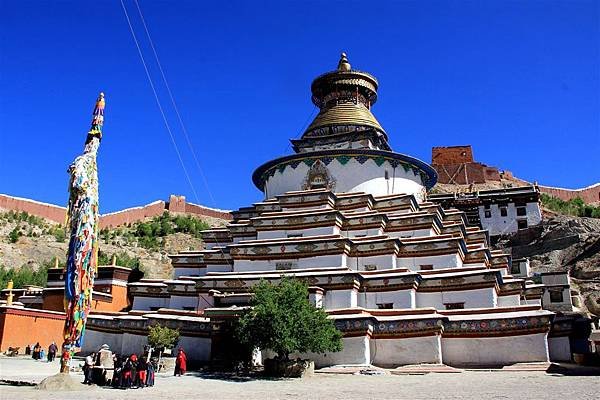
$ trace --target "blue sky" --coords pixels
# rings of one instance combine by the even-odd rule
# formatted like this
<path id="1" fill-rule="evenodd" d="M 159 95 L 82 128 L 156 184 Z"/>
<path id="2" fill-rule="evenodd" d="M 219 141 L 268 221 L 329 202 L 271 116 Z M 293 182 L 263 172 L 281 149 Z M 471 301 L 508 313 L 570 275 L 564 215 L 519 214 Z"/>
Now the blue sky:
<path id="1" fill-rule="evenodd" d="M 86 2 L 0 0 L 0 192 L 65 205 L 67 200 L 67 165 L 81 152 L 95 97 L 101 89 L 107 94 L 104 135 L 99 157 L 101 208 L 103 213 L 167 198 L 170 193 L 183 194 L 191 201 L 230 210 L 262 199 L 250 180 L 253 170 L 265 161 L 292 152 L 287 142 L 301 133 L 314 109 L 309 97 L 312 78 L 336 67 L 340 51 L 346 51 L 354 68 L 372 72 L 380 81 L 379 100 L 372 110 L 389 134 L 394 150 L 430 162 L 432 146 L 473 144 L 476 160 L 512 171 L 517 176 L 544 184 L 574 188 L 600 181 L 600 3 L 596 1 L 313 1 L 233 2 L 213 1 L 139 1 L 163 67 L 208 184 L 207 189 L 181 131 L 146 38 L 134 0 L 124 0 L 198 199 L 190 188 L 162 120 L 134 44 L 119 0 Z"/>

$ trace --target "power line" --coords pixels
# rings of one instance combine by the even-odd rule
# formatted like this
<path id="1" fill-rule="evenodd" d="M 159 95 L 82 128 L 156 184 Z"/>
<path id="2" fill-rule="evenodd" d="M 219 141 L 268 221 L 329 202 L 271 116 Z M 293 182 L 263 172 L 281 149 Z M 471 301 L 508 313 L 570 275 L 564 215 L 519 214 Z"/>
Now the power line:
<path id="1" fill-rule="evenodd" d="M 183 161 L 183 159 L 179 150 L 167 119 L 157 93 L 142 52 L 125 6 L 123 0 L 120 0 L 121 5 L 125 15 L 131 34 L 134 41 L 140 58 L 153 93 L 154 97 L 171 140 L 187 180 L 191 188 L 197 202 L 199 203 L 199 199 L 196 191 Z"/>
<path id="2" fill-rule="evenodd" d="M 210 189 L 206 178 L 190 139 L 188 133 L 169 85 L 157 52 L 152 39 L 140 6 L 138 0 L 134 0 L 149 42 L 150 46 L 152 50 L 161 75 L 163 81 L 168 93 L 175 112 L 188 146 L 193 157 L 197 168 L 200 174 L 206 189 L 214 206 L 216 206 L 216 202 Z"/>

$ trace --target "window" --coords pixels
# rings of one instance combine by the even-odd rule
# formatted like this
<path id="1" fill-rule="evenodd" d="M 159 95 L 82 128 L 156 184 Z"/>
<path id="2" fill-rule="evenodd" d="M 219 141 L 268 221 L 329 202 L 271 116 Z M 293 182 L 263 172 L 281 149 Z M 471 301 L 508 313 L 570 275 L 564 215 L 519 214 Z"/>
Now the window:
<path id="1" fill-rule="evenodd" d="M 293 262 L 276 262 L 275 264 L 276 270 L 290 270 L 294 268 L 297 268 L 297 264 Z"/>
<path id="2" fill-rule="evenodd" d="M 464 309 L 464 302 L 457 302 L 455 303 L 444 303 L 446 310 L 453 310 L 460 309 Z"/>
<path id="3" fill-rule="evenodd" d="M 287 238 L 299 238 L 303 237 L 303 234 L 301 233 L 297 233 L 293 234 L 289 234 L 288 233 Z"/>
<path id="4" fill-rule="evenodd" d="M 522 206 L 520 206 L 516 208 L 517 217 L 518 216 L 526 216 L 527 214 L 526 207 Z"/>
<path id="5" fill-rule="evenodd" d="M 520 266 L 520 262 L 512 262 L 511 267 L 511 274 L 516 275 L 516 274 L 520 274 L 521 272 Z"/>
<path id="6" fill-rule="evenodd" d="M 527 220 L 525 219 L 520 219 L 522 220 L 517 220 L 518 228 L 519 230 L 524 229 L 526 229 L 528 227 Z"/>
<path id="7" fill-rule="evenodd" d="M 365 271 L 373 271 L 377 270 L 377 266 L 373 264 L 367 264 L 363 267 L 365 267 Z"/>
<path id="8" fill-rule="evenodd" d="M 562 290 L 552 290 L 549 292 L 550 296 L 550 301 L 554 303 L 559 303 L 563 302 L 563 294 Z"/>
<path id="9" fill-rule="evenodd" d="M 491 205 L 489 204 L 485 204 L 484 207 L 485 210 L 489 210 L 491 209 Z"/>
<path id="10" fill-rule="evenodd" d="M 162 307 L 150 307 L 150 311 L 157 311 Z"/>
<path id="11" fill-rule="evenodd" d="M 433 265 L 429 264 L 427 265 L 420 265 L 420 270 L 423 271 L 429 270 L 433 270 Z"/>
<path id="12" fill-rule="evenodd" d="M 195 311 L 196 308 L 193 306 L 184 306 L 183 309 L 185 311 Z"/>
<path id="13" fill-rule="evenodd" d="M 378 309 L 392 309 L 393 307 L 393 303 L 378 303 L 377 305 Z"/>
<path id="14" fill-rule="evenodd" d="M 502 217 L 506 217 L 507 215 L 507 209 L 504 205 L 503 207 L 500 207 L 500 214 Z"/>
<path id="15" fill-rule="evenodd" d="M 485 210 L 484 213 L 485 218 L 491 218 L 491 210 Z"/>

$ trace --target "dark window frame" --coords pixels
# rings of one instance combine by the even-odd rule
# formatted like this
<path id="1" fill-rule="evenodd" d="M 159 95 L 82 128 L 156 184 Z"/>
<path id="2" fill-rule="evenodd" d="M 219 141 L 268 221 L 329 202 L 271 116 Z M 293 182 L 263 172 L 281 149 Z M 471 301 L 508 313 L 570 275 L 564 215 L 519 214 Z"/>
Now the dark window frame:
<path id="1" fill-rule="evenodd" d="M 549 292 L 550 298 L 550 302 L 555 303 L 560 303 L 564 302 L 563 290 L 550 290 Z"/>
<path id="2" fill-rule="evenodd" d="M 446 310 L 451 310 L 464 309 L 465 302 L 453 302 L 451 303 L 444 303 L 444 305 Z"/>

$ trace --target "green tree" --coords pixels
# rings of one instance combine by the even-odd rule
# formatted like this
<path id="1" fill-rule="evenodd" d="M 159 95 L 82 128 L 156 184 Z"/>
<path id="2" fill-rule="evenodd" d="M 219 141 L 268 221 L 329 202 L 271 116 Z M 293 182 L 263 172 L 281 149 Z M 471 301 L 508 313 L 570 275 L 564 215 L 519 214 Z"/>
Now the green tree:
<path id="1" fill-rule="evenodd" d="M 277 353 L 279 359 L 288 360 L 291 353 L 298 352 L 306 352 L 323 353 L 327 351 L 340 351 L 342 347 L 341 334 L 337 329 L 324 310 L 313 306 L 308 299 L 308 286 L 303 282 L 295 279 L 285 278 L 278 284 L 273 284 L 262 280 L 255 289 L 253 298 L 251 302 L 252 308 L 240 318 L 236 328 L 236 335 L 241 342 L 252 348 L 257 347 L 271 350 Z"/>
<path id="2" fill-rule="evenodd" d="M 157 324 L 150 327 L 148 335 L 148 344 L 159 351 L 159 365 L 160 363 L 160 359 L 164 350 L 167 349 L 171 349 L 176 346 L 180 336 L 180 332 L 176 329 L 172 329 L 168 327 Z"/>

